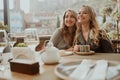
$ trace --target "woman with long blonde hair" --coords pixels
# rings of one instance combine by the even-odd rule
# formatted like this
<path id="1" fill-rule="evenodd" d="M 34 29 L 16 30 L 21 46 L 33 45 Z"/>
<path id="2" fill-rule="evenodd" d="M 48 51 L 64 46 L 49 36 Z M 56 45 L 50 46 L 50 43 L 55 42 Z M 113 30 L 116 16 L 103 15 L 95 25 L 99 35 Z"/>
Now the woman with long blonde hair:
<path id="1" fill-rule="evenodd" d="M 112 53 L 113 51 L 111 43 L 107 36 L 105 31 L 100 29 L 98 26 L 98 24 L 96 20 L 96 14 L 94 10 L 94 9 L 87 5 L 83 5 L 81 9 L 80 10 L 79 14 L 78 15 L 78 23 L 77 27 L 76 34 L 74 41 L 74 44 L 76 44 L 74 47 L 74 51 L 78 51 L 81 44 L 82 45 L 90 45 L 90 48 L 92 51 L 106 53 L 110 52 Z"/>

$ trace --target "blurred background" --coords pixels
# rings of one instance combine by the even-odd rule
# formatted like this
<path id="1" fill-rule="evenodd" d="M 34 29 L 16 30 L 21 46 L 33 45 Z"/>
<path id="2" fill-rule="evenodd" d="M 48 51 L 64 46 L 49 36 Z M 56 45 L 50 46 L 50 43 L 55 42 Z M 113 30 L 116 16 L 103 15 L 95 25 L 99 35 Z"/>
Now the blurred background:
<path id="1" fill-rule="evenodd" d="M 51 35 L 58 26 L 59 28 L 62 22 L 62 17 L 64 12 L 68 9 L 72 9 L 78 12 L 81 6 L 85 4 L 89 5 L 94 8 L 97 14 L 97 19 L 101 28 L 105 29 L 108 33 L 112 39 L 117 39 L 119 38 L 115 36 L 119 34 L 120 22 L 120 0 L 0 0 L 0 28 L 4 28 L 10 33 L 22 33 L 27 28 L 37 28 L 39 36 L 40 35 Z"/>
<path id="2" fill-rule="evenodd" d="M 71 9 L 76 10 L 74 11 L 78 12 L 82 5 L 88 5 L 94 8 L 97 14 L 97 20 L 99 24 L 100 28 L 104 29 L 107 33 L 111 40 L 115 49 L 115 52 L 120 52 L 120 0 L 0 0 L 0 30 L 6 30 L 7 33 L 9 38 L 8 41 L 16 41 L 16 43 L 23 42 L 26 40 L 28 41 L 33 40 L 37 41 L 39 44 L 36 49 L 40 50 L 43 47 L 41 47 L 44 43 L 45 40 L 49 40 L 55 29 L 61 26 L 62 20 L 63 15 L 66 10 Z M 7 39 L 3 38 L 5 33 L 4 31 L 0 31 L 0 42 Z M 29 34 L 25 34 L 29 32 L 31 34 L 27 35 Z"/>

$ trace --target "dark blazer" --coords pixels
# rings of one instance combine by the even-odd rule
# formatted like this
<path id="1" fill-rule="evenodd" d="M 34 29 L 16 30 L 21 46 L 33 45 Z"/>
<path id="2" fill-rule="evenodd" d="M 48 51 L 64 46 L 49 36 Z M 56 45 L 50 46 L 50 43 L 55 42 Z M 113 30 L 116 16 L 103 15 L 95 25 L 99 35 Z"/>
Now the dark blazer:
<path id="1" fill-rule="evenodd" d="M 91 40 L 89 35 L 88 38 L 88 39 L 86 42 L 85 39 L 83 37 L 82 33 L 79 34 L 78 40 L 77 44 L 82 45 L 90 45 L 90 48 L 91 50 L 96 52 L 97 53 L 113 53 L 113 50 L 112 45 L 110 40 L 106 35 L 106 38 L 103 38 L 102 35 L 103 34 L 105 33 L 101 31 L 99 32 L 98 41 L 99 39 L 99 44 L 97 45 L 92 42 L 92 38 Z"/>

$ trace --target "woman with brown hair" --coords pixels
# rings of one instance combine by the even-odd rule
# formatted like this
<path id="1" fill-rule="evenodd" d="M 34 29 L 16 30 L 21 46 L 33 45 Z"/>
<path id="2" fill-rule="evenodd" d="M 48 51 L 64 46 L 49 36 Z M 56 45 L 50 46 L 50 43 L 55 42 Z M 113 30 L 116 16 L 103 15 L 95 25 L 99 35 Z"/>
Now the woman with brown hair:
<path id="1" fill-rule="evenodd" d="M 90 6 L 84 5 L 83 5 L 79 13 L 78 18 L 78 26 L 76 31 L 76 35 L 74 40 L 74 44 L 76 44 L 74 47 L 74 51 L 78 51 L 81 45 L 90 45 L 90 49 L 93 51 L 101 53 L 112 53 L 113 51 L 111 43 L 108 37 L 107 36 L 107 35 L 105 31 L 100 29 L 98 26 L 98 24 L 96 20 L 96 15 L 94 10 Z"/>
<path id="2" fill-rule="evenodd" d="M 76 30 L 77 26 L 76 28 L 77 17 L 77 13 L 75 11 L 71 10 L 67 10 L 64 14 L 63 19 L 62 27 L 58 28 L 54 33 L 50 40 L 50 42 L 52 42 L 55 47 L 59 49 L 70 50 L 72 51 L 73 49 L 73 42 Z"/>

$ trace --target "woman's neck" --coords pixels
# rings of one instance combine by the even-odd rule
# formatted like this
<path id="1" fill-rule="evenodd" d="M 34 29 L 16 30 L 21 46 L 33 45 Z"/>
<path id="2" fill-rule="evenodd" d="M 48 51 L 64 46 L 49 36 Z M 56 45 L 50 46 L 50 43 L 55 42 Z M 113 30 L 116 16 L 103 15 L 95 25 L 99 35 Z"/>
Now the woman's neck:
<path id="1" fill-rule="evenodd" d="M 82 24 L 82 32 L 89 32 L 90 30 L 89 24 Z"/>
<path id="2" fill-rule="evenodd" d="M 90 29 L 89 24 L 82 24 L 82 33 L 85 41 L 88 41 L 88 37 Z"/>
<path id="3" fill-rule="evenodd" d="M 73 28 L 71 27 L 68 28 L 70 34 L 71 33 L 73 32 Z"/>

